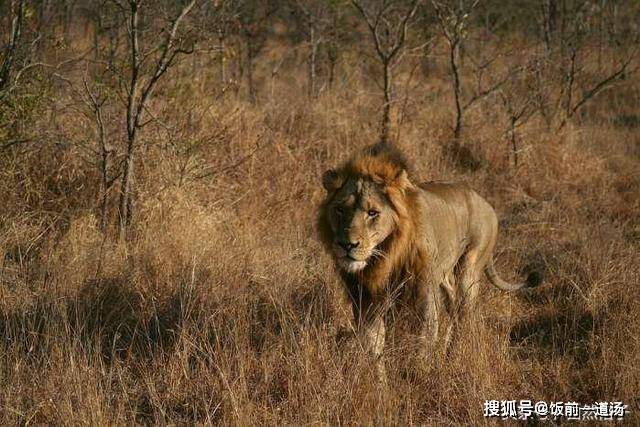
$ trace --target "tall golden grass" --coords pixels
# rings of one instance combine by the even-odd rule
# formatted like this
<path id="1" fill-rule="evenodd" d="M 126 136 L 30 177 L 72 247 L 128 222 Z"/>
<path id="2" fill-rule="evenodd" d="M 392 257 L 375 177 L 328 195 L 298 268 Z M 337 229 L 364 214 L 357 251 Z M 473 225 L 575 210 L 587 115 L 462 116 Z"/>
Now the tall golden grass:
<path id="1" fill-rule="evenodd" d="M 452 116 L 449 83 L 444 66 L 434 67 L 428 75 L 399 73 L 393 133 L 422 180 L 465 180 L 493 204 L 502 219 L 496 262 L 503 275 L 512 279 L 534 267 L 546 269 L 543 286 L 511 295 L 483 286 L 478 322 L 466 326 L 447 357 L 426 361 L 424 369 L 416 370 L 410 346 L 399 327 L 392 331 L 385 357 L 390 384 L 381 389 L 362 349 L 341 332 L 349 328 L 350 312 L 330 261 L 317 240 L 314 225 L 316 207 L 323 196 L 320 173 L 376 139 L 380 100 L 371 76 L 351 57 L 344 58 L 336 85 L 311 102 L 304 97 L 304 66 L 292 63 L 275 77 L 269 72 L 281 47 L 270 45 L 258 63 L 260 98 L 255 105 L 231 94 L 219 95 L 215 70 L 201 57 L 197 71 L 188 60 L 171 72 L 151 107 L 174 132 L 155 124 L 144 129 L 136 172 L 135 215 L 129 242 L 117 242 L 112 231 L 102 234 L 98 222 L 98 176 L 85 147 L 95 139 L 92 122 L 68 106 L 72 97 L 64 84 L 56 85 L 25 127 L 36 140 L 0 154 L 0 246 L 3 257 L 0 273 L 0 423 L 5 424 L 128 424 L 132 423 L 313 424 L 484 424 L 483 403 L 487 398 L 588 402 L 622 400 L 630 407 L 625 421 L 638 424 L 640 385 L 640 301 L 637 296 L 640 273 L 640 155 L 637 129 L 616 119 L 637 114 L 640 85 L 631 78 L 599 96 L 583 115 L 558 132 L 534 118 L 519 129 L 520 164 L 514 168 L 499 109 L 491 98 L 470 112 L 466 124 L 464 140 L 481 162 L 474 172 L 453 161 L 449 151 Z M 110 137 L 115 146 L 122 142 L 120 109 L 113 107 Z"/>

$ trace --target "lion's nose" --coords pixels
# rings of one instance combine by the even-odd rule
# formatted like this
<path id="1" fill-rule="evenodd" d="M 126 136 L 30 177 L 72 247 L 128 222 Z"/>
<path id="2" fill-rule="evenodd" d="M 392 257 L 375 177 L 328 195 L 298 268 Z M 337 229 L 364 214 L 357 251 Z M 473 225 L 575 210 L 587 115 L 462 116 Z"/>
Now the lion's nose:
<path id="1" fill-rule="evenodd" d="M 343 241 L 339 242 L 340 246 L 344 248 L 347 252 L 349 252 L 353 249 L 359 246 L 359 242 L 350 242 Z"/>

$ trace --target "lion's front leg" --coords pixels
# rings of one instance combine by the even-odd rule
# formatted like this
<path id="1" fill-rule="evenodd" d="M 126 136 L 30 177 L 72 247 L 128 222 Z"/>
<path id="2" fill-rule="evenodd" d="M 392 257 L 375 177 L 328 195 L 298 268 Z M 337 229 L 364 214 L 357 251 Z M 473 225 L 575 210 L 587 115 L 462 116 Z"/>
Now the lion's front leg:
<path id="1" fill-rule="evenodd" d="M 361 327 L 361 334 L 365 348 L 369 354 L 374 360 L 378 379 L 383 382 L 386 382 L 386 371 L 383 358 L 382 357 L 384 348 L 386 331 L 384 316 L 377 316 L 371 321 Z"/>
<path id="2" fill-rule="evenodd" d="M 425 357 L 432 354 L 438 339 L 439 331 L 439 305 L 437 299 L 437 294 L 435 286 L 425 284 L 416 300 L 418 313 L 420 322 L 418 336 L 421 354 Z"/>
<path id="3" fill-rule="evenodd" d="M 370 355 L 376 358 L 381 358 L 384 349 L 386 329 L 383 316 L 375 316 L 375 318 L 361 323 L 358 330 L 363 342 L 364 347 Z"/>
<path id="4" fill-rule="evenodd" d="M 381 382 L 386 382 L 386 373 L 382 356 L 384 349 L 386 332 L 385 319 L 385 312 L 383 303 L 378 304 L 373 301 L 359 301 L 355 300 L 353 304 L 354 320 L 357 332 L 362 343 L 363 347 L 374 361 L 378 377 Z"/>

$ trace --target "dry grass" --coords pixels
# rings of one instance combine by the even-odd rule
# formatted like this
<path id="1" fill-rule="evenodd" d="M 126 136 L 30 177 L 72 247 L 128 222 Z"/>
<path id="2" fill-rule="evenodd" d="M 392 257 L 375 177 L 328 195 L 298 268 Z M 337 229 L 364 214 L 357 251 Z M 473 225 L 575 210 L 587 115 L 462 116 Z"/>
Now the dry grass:
<path id="1" fill-rule="evenodd" d="M 33 116 L 30 128 L 41 137 L 38 144 L 3 152 L 0 167 L 0 248 L 4 254 L 0 274 L 0 423 L 5 424 L 127 424 L 131 423 L 316 424 L 481 424 L 484 399 L 521 399 L 583 402 L 623 400 L 632 410 L 626 421 L 639 424 L 640 366 L 640 302 L 637 296 L 640 264 L 640 158 L 638 130 L 620 125 L 615 118 L 637 112 L 640 87 L 634 79 L 603 95 L 585 117 L 556 134 L 534 119 L 521 129 L 521 166 L 513 168 L 502 124 L 491 102 L 474 109 L 468 120 L 467 141 L 481 159 L 481 167 L 472 173 L 452 162 L 446 150 L 451 119 L 446 76 L 437 68 L 430 77 L 417 77 L 400 128 L 399 145 L 409 154 L 421 179 L 464 179 L 490 200 L 502 217 L 497 263 L 504 276 L 514 278 L 533 265 L 546 267 L 545 285 L 519 294 L 505 294 L 485 285 L 481 299 L 481 321 L 463 333 L 446 359 L 428 361 L 419 372 L 411 362 L 411 350 L 400 330 L 391 336 L 386 354 L 390 387 L 381 390 L 363 353 L 354 342 L 339 337 L 350 321 L 338 280 L 314 233 L 315 208 L 323 196 L 319 177 L 324 170 L 375 139 L 378 96 L 353 59 L 343 63 L 344 82 L 311 103 L 302 97 L 304 76 L 291 69 L 270 81 L 268 53 L 261 64 L 261 101 L 254 106 L 232 96 L 214 98 L 215 69 L 194 77 L 187 63 L 161 89 L 152 108 L 182 130 L 168 135 L 161 126 L 145 129 L 137 170 L 136 217 L 129 246 L 99 232 L 96 206 L 97 176 L 81 143 L 94 138 L 90 123 L 64 107 L 69 95 L 62 86 L 51 90 L 54 104 L 37 107 L 58 113 Z M 210 135 L 217 135 L 186 154 L 179 148 Z M 197 180 L 197 174 L 218 169 L 224 172 Z M 116 129 L 111 136 L 117 144 L 121 136 Z"/>

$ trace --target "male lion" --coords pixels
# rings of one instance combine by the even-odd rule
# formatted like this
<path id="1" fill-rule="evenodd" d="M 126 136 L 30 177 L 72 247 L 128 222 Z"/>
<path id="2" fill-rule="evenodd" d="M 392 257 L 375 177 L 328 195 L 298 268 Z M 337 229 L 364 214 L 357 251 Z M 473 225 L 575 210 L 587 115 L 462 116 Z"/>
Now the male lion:
<path id="1" fill-rule="evenodd" d="M 382 353 L 385 336 L 384 314 L 396 294 L 409 295 L 420 318 L 420 336 L 425 348 L 440 338 L 439 319 L 446 308 L 472 305 L 478 294 L 480 277 L 483 271 L 492 284 L 503 290 L 514 290 L 535 285 L 535 273 L 523 284 L 510 284 L 501 279 L 495 271 L 492 258 L 498 231 L 498 220 L 494 209 L 476 192 L 462 184 L 432 182 L 416 185 L 409 178 L 406 164 L 399 152 L 384 144 L 377 144 L 360 152 L 336 170 L 328 170 L 322 175 L 327 196 L 320 209 L 318 224 L 323 243 L 333 256 L 351 300 L 356 324 L 369 352 L 378 359 Z"/>

